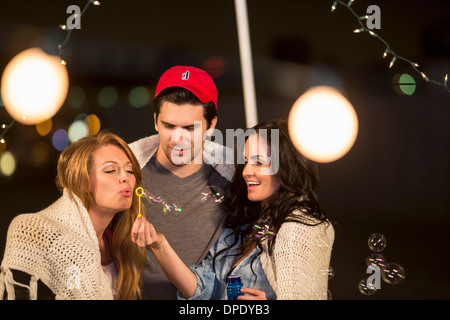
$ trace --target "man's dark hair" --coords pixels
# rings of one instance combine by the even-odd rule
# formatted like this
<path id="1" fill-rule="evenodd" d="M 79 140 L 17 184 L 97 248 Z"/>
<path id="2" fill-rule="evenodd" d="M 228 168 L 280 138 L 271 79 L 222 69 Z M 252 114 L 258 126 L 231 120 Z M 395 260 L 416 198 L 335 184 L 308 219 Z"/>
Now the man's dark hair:
<path id="1" fill-rule="evenodd" d="M 217 114 L 214 102 L 212 101 L 204 103 L 200 100 L 190 91 L 186 89 L 179 87 L 171 87 L 162 91 L 154 100 L 154 112 L 156 115 L 156 122 L 160 112 L 161 105 L 165 102 L 170 102 L 179 105 L 185 104 L 202 105 L 203 107 L 203 116 L 207 123 L 207 129 L 209 129 L 211 125 L 212 120 L 217 116 Z"/>

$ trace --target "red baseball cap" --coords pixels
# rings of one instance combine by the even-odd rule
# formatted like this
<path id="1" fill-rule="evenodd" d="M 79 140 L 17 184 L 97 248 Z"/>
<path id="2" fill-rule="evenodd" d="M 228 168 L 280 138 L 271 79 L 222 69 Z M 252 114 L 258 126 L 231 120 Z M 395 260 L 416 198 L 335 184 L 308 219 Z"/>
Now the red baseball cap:
<path id="1" fill-rule="evenodd" d="M 217 110 L 217 101 L 218 95 L 216 86 L 212 78 L 208 73 L 201 69 L 189 66 L 175 66 L 164 72 L 160 78 L 156 87 L 155 98 L 159 95 L 160 92 L 169 87 L 181 87 L 190 91 L 201 101 L 205 103 L 213 101 Z"/>

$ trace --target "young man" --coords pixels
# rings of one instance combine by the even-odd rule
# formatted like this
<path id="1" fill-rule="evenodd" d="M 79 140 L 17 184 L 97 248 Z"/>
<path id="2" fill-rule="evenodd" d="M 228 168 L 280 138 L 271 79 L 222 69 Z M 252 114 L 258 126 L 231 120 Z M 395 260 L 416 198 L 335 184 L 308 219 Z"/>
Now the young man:
<path id="1" fill-rule="evenodd" d="M 222 233 L 225 216 L 224 202 L 220 201 L 221 197 L 226 195 L 234 170 L 232 151 L 223 146 L 205 139 L 215 128 L 217 121 L 217 90 L 212 78 L 203 70 L 188 66 L 176 66 L 164 72 L 157 84 L 154 103 L 154 116 L 155 128 L 158 134 L 138 140 L 130 145 L 142 168 L 144 187 L 153 198 L 148 201 L 141 199 L 146 206 L 147 218 L 159 232 L 164 234 L 180 257 L 188 266 L 200 263 L 210 248 Z M 157 299 L 161 300 L 176 299 L 176 289 L 171 285 L 150 249 L 148 251 L 150 260 L 147 264 L 143 282 L 143 298 L 151 300 Z"/>

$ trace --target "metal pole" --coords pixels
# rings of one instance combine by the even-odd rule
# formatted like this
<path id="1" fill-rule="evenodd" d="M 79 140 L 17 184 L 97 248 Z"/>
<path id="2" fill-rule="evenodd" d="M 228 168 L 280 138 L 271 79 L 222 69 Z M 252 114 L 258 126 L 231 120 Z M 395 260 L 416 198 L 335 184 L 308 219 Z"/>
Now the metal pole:
<path id="1" fill-rule="evenodd" d="M 257 116 L 256 98 L 254 85 L 254 81 L 252 59 L 249 28 L 248 21 L 247 5 L 246 0 L 235 0 L 235 6 L 237 22 L 238 35 L 240 52 L 240 56 L 242 79 L 243 84 L 244 98 L 246 121 L 247 128 L 252 127 L 258 123 Z"/>

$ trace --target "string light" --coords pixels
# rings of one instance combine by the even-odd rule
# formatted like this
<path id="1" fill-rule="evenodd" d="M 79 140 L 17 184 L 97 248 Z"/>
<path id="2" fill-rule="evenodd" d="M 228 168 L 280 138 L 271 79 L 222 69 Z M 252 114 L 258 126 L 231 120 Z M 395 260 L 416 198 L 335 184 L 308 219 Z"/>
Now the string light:
<path id="1" fill-rule="evenodd" d="M 63 59 L 63 50 L 64 46 L 68 43 L 69 40 L 73 29 L 69 29 L 65 24 L 60 24 L 59 28 L 67 32 L 67 34 L 65 40 L 60 44 L 57 47 L 59 51 L 59 56 L 61 60 L 61 65 L 65 65 L 67 64 L 66 60 Z M 91 4 L 98 6 L 101 4 L 100 1 L 94 0 L 88 0 L 86 4 L 80 14 L 75 16 L 79 20 L 83 14 L 84 14 L 90 5 Z M 8 125 L 4 124 L 0 128 L 4 130 L 0 133 L 0 141 L 1 143 L 5 143 L 4 136 L 6 133 L 11 127 L 15 122 L 15 120 L 11 120 L 13 121 Z"/>
<path id="2" fill-rule="evenodd" d="M 3 123 L 1 127 L 3 130 L 0 135 L 0 139 L 1 143 L 5 143 L 5 142 L 4 138 L 3 138 L 6 133 L 11 127 L 15 122 L 14 118 L 11 123 L 8 125 L 4 124 Z"/>
<path id="3" fill-rule="evenodd" d="M 372 36 L 380 40 L 384 44 L 386 48 L 383 54 L 383 58 L 386 58 L 388 54 L 391 54 L 393 57 L 389 65 L 391 69 L 397 59 L 401 60 L 407 63 L 419 74 L 420 74 L 425 81 L 431 83 L 441 86 L 450 93 L 450 89 L 447 83 L 448 79 L 448 75 L 447 73 L 442 83 L 438 81 L 429 79 L 423 72 L 419 70 L 419 64 L 408 59 L 395 53 L 387 42 L 375 32 L 367 28 L 362 21 L 366 20 L 371 16 L 367 15 L 361 16 L 356 13 L 351 7 L 354 1 L 355 0 L 351 0 L 347 3 L 342 2 L 344 1 L 337 0 L 332 3 L 331 11 L 334 12 L 336 9 L 338 4 L 340 4 L 348 9 L 356 18 L 360 28 L 354 29 L 353 33 L 357 34 L 362 33 L 366 31 Z"/>
<path id="4" fill-rule="evenodd" d="M 396 56 L 394 56 L 391 61 L 389 67 L 390 69 L 392 67 L 396 60 L 397 59 Z"/>
<path id="5" fill-rule="evenodd" d="M 67 34 L 65 39 L 62 43 L 58 45 L 59 55 L 62 61 L 60 62 L 64 65 L 68 64 L 67 63 L 63 58 L 63 49 L 68 42 L 70 38 L 73 28 L 68 29 L 66 25 L 61 25 L 59 26 L 62 30 L 67 31 Z M 98 2 L 100 1 L 88 0 L 81 12 L 80 14 L 75 16 L 76 19 L 80 19 L 87 10 L 91 4 L 98 6 L 102 3 Z"/>

